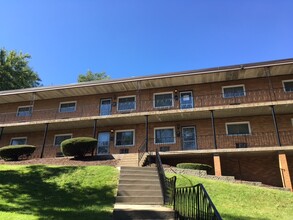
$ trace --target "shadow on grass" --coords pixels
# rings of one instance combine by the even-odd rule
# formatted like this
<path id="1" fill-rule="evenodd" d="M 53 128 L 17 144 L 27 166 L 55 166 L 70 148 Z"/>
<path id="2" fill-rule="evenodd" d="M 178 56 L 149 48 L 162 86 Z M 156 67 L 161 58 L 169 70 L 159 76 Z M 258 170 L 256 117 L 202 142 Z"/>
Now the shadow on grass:
<path id="1" fill-rule="evenodd" d="M 113 186 L 105 186 L 93 188 L 91 187 L 81 187 L 77 180 L 68 182 L 62 187 L 58 186 L 55 181 L 50 181 L 50 178 L 54 178 L 60 175 L 62 181 L 61 175 L 71 173 L 74 177 L 74 172 L 78 169 L 86 169 L 83 167 L 57 167 L 35 166 L 29 166 L 24 169 L 16 170 L 4 170 L 0 171 L 0 202 L 2 199 L 0 206 L 0 210 L 6 212 L 13 212 L 21 214 L 29 214 L 37 216 L 39 220 L 52 219 L 56 220 L 76 219 L 111 219 L 111 212 L 109 209 L 114 203 Z M 109 211 L 104 210 L 108 208 Z"/>
<path id="2" fill-rule="evenodd" d="M 240 220 L 268 220 L 269 218 L 252 217 L 248 216 L 244 216 L 234 215 L 222 213 L 221 215 L 222 219 L 229 220 L 237 220 L 235 219 Z"/>
<path id="3" fill-rule="evenodd" d="M 93 156 L 87 156 L 79 158 L 71 158 L 70 160 L 82 161 L 86 162 L 87 161 L 94 161 L 109 160 L 114 160 L 115 158 L 111 155 L 95 155 Z"/>

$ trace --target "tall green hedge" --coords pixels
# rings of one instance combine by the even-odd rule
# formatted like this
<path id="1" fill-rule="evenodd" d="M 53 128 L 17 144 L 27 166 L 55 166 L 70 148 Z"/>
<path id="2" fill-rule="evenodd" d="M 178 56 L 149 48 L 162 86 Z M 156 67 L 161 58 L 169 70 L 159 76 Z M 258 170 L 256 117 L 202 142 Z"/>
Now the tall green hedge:
<path id="1" fill-rule="evenodd" d="M 213 167 L 209 165 L 205 164 L 195 163 L 180 163 L 175 166 L 182 169 L 186 169 L 201 170 L 212 171 Z"/>
<path id="2" fill-rule="evenodd" d="M 93 138 L 89 137 L 75 137 L 77 138 L 73 138 L 65 140 L 61 143 L 61 149 L 62 153 L 66 156 L 73 156 L 76 158 L 80 157 L 84 157 L 87 153 L 91 153 L 97 146 L 97 140 Z"/>
<path id="3" fill-rule="evenodd" d="M 29 156 L 35 151 L 36 147 L 31 145 L 10 145 L 8 146 L 7 146 L 0 148 L 0 157 L 6 161 L 17 161 L 22 156 Z"/>

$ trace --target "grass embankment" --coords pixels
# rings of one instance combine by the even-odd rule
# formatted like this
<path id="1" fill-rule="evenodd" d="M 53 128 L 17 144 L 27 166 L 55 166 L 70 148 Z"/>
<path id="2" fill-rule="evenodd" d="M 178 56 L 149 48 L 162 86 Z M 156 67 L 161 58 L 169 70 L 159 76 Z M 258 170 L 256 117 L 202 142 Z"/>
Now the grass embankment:
<path id="1" fill-rule="evenodd" d="M 293 220 L 293 193 L 291 192 L 277 190 L 241 184 L 230 183 L 226 182 L 206 179 L 185 175 L 177 175 L 177 187 L 195 185 L 199 183 L 203 184 L 222 217 L 223 219 L 234 220 L 275 220 Z M 174 175 L 168 174 L 169 177 Z"/>
<path id="2" fill-rule="evenodd" d="M 97 219 L 106 220 L 111 218 L 117 185 L 118 170 L 113 167 L 101 166 L 77 167 L 53 166 L 26 166 L 0 165 L 0 219 L 11 220 L 51 220 L 49 219 L 60 220 Z"/>

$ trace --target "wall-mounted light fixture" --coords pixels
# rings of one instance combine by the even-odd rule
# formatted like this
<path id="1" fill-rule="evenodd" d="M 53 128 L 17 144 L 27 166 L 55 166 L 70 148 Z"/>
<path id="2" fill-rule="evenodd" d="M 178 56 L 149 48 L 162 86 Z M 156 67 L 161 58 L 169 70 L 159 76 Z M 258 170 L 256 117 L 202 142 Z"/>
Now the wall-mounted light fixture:
<path id="1" fill-rule="evenodd" d="M 176 136 L 179 137 L 180 137 L 180 126 L 181 128 L 180 124 L 177 124 L 176 127 L 177 127 L 176 132 Z"/>
<path id="2" fill-rule="evenodd" d="M 174 93 L 174 98 L 177 102 L 178 98 L 178 90 L 176 88 L 174 91 L 175 95 Z"/>
<path id="3" fill-rule="evenodd" d="M 112 128 L 110 131 L 110 141 L 114 141 L 114 130 Z"/>

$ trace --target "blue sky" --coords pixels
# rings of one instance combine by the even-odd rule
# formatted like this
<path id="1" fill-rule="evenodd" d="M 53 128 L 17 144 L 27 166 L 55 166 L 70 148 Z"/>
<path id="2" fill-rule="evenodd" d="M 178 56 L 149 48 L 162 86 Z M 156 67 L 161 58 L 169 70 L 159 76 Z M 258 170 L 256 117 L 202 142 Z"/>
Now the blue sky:
<path id="1" fill-rule="evenodd" d="M 104 71 L 114 79 L 121 78 L 204 68 L 288 58 L 293 58 L 293 1 L 289 0 L 238 0 L 224 0 L 220 1 L 212 0 L 82 0 L 23 0 L 0 0 L 0 48 L 28 52 L 32 57 L 30 64 L 39 75 L 44 85 L 56 85 L 76 83 L 78 74 L 83 73 L 90 69 L 94 72 Z"/>

